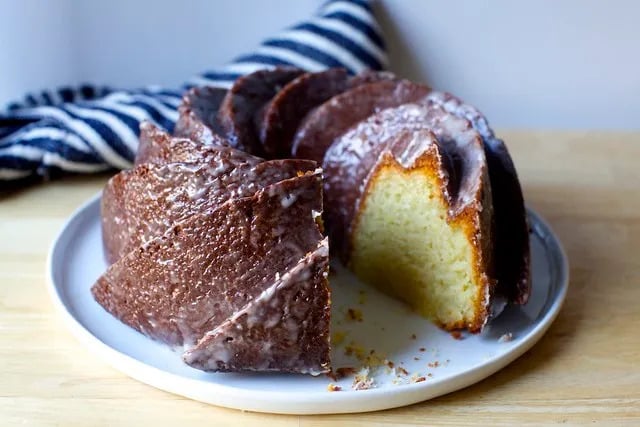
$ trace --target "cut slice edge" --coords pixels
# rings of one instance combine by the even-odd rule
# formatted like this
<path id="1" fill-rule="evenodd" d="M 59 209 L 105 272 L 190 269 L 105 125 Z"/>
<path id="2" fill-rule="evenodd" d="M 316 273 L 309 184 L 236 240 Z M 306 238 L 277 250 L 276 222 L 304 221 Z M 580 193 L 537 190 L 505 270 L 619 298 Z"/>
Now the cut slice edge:
<path id="1" fill-rule="evenodd" d="M 482 203 L 472 203 L 452 218 L 445 194 L 446 177 L 441 174 L 441 159 L 435 143 L 410 169 L 401 165 L 389 151 L 385 152 L 369 177 L 361 200 L 359 213 L 351 225 L 351 241 L 352 249 L 349 265 L 357 276 L 386 293 L 407 303 L 421 315 L 430 319 L 446 330 L 466 329 L 471 332 L 479 332 L 487 321 L 493 284 L 490 251 L 481 243 L 491 236 L 481 236 L 487 216 L 482 217 Z M 478 197 L 482 200 L 488 189 L 482 189 Z"/>
<path id="2" fill-rule="evenodd" d="M 272 284 L 259 296 L 214 329 L 204 335 L 196 345 L 183 354 L 184 361 L 190 366 L 207 371 L 283 371 L 318 375 L 330 371 L 330 341 L 329 329 L 330 313 L 330 291 L 328 285 L 329 256 L 328 238 L 323 238 L 315 250 L 306 254 L 296 265 L 281 275 L 277 273 Z"/>

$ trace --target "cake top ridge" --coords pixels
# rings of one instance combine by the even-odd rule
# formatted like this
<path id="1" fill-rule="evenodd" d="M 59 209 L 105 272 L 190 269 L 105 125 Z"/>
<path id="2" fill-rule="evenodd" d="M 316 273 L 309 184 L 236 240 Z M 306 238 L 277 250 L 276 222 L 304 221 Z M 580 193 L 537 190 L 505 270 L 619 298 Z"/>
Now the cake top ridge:
<path id="1" fill-rule="evenodd" d="M 232 146 L 256 155 L 262 156 L 264 152 L 259 138 L 258 127 L 262 120 L 265 105 L 269 102 L 284 85 L 304 73 L 303 70 L 291 67 L 279 67 L 271 70 L 261 70 L 240 78 L 235 82 L 223 100 L 218 113 L 218 119 L 224 131 Z"/>
<path id="2" fill-rule="evenodd" d="M 179 108 L 179 117 L 174 129 L 174 135 L 181 137 L 188 138 L 208 144 L 213 144 L 217 135 L 224 135 L 224 130 L 217 117 L 218 110 L 227 92 L 226 89 L 211 87 L 196 87 L 189 90 L 183 97 L 182 103 Z"/>
<path id="3" fill-rule="evenodd" d="M 138 151 L 135 160 L 135 165 L 151 163 L 191 162 L 205 160 L 209 157 L 214 157 L 226 155 L 246 159 L 247 162 L 251 161 L 257 164 L 264 159 L 259 158 L 238 150 L 233 151 L 227 141 L 215 133 L 201 139 L 194 139 L 192 134 L 189 138 L 172 136 L 149 122 L 142 122 L 140 129 L 140 135 Z M 224 151 L 222 147 L 229 147 Z"/>
<path id="4" fill-rule="evenodd" d="M 325 153 L 332 143 L 350 128 L 380 110 L 401 105 L 410 102 L 415 102 L 425 97 L 430 91 L 429 87 L 404 80 L 384 80 L 371 83 L 362 84 L 333 97 L 312 111 L 304 120 L 296 133 L 292 148 L 293 157 L 306 158 L 322 162 Z"/>

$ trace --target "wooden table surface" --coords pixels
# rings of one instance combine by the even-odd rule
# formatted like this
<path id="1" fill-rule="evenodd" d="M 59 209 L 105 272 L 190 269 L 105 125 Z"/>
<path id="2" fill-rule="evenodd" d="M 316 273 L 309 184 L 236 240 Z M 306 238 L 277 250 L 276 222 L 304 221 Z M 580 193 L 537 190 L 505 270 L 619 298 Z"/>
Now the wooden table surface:
<path id="1" fill-rule="evenodd" d="M 0 426 L 21 425 L 216 425 L 263 426 L 267 424 L 291 426 L 366 425 L 494 425 L 587 424 L 640 425 L 640 133 L 533 132 L 503 131 L 519 171 L 527 203 L 546 218 L 559 236 L 569 255 L 571 270 L 570 290 L 563 310 L 543 339 L 531 350 L 502 371 L 473 386 L 430 401 L 403 408 L 364 414 L 324 416 L 285 416 L 249 413 L 210 406 L 163 392 L 126 377 L 94 357 L 71 336 L 54 310 L 45 288 L 45 258 L 53 238 L 71 212 L 103 186 L 108 176 L 83 176 L 36 185 L 20 191 L 0 191 Z"/>

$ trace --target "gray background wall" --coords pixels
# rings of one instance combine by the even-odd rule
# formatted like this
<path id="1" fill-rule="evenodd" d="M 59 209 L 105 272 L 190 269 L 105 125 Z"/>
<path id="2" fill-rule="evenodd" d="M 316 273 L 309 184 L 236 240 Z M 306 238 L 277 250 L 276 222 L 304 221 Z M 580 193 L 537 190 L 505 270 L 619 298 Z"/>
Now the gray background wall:
<path id="1" fill-rule="evenodd" d="M 640 2 L 633 0 L 553 0 L 489 1 L 467 0 L 380 0 L 373 3 L 389 43 L 392 69 L 403 75 L 458 94 L 483 109 L 496 126 L 526 128 L 565 128 L 640 129 Z M 106 83 L 121 86 L 135 86 L 149 83 L 175 85 L 194 73 L 221 64 L 254 45 L 264 36 L 304 18 L 320 4 L 321 0 L 89 0 L 0 0 L 0 104 L 20 96 L 24 91 L 83 81 Z"/>

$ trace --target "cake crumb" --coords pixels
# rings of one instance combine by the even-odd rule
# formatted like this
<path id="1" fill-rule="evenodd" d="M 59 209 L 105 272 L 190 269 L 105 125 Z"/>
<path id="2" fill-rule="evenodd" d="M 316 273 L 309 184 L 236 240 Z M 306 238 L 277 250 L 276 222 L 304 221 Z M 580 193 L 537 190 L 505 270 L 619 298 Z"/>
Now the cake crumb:
<path id="1" fill-rule="evenodd" d="M 413 357 L 414 361 L 418 361 L 421 359 L 418 357 L 414 357 L 414 359 Z"/>
<path id="2" fill-rule="evenodd" d="M 394 368 L 394 362 L 385 359 L 385 365 L 389 367 L 390 368 Z"/>
<path id="3" fill-rule="evenodd" d="M 508 332 L 504 334 L 499 338 L 498 342 L 502 343 L 509 342 L 513 340 L 513 334 L 510 332 Z"/>
<path id="4" fill-rule="evenodd" d="M 352 384 L 352 390 L 365 390 L 370 389 L 375 387 L 375 383 L 374 379 L 369 376 L 370 371 L 368 367 L 364 367 L 356 374 Z"/>
<path id="5" fill-rule="evenodd" d="M 334 331 L 331 337 L 331 341 L 333 345 L 337 346 L 343 343 L 345 338 L 346 338 L 347 332 L 341 331 Z"/>
<path id="6" fill-rule="evenodd" d="M 400 375 L 404 376 L 408 376 L 409 374 L 407 370 L 405 368 L 401 367 L 396 367 L 395 370 L 397 376 L 401 376 Z"/>
<path id="7" fill-rule="evenodd" d="M 341 387 L 332 383 L 331 383 L 327 386 L 327 390 L 331 392 L 341 391 L 342 389 Z"/>
<path id="8" fill-rule="evenodd" d="M 421 352 L 425 352 L 427 350 L 423 347 L 422 347 L 418 350 Z"/>
<path id="9" fill-rule="evenodd" d="M 365 357 L 365 352 L 364 348 L 356 344 L 352 341 L 352 342 L 345 346 L 345 355 L 350 356 L 354 355 L 356 358 L 362 361 Z"/>
<path id="10" fill-rule="evenodd" d="M 419 374 L 415 374 L 411 377 L 410 381 L 411 383 L 415 383 L 422 382 L 426 381 L 426 377 L 422 376 L 419 375 Z"/>
<path id="11" fill-rule="evenodd" d="M 453 331 L 450 334 L 454 339 L 458 340 L 462 340 L 463 338 L 463 336 L 461 332 L 457 330 Z"/>
<path id="12" fill-rule="evenodd" d="M 385 363 L 386 359 L 383 355 L 379 355 L 374 349 L 368 351 L 363 347 L 355 343 L 355 341 L 351 341 L 350 343 L 345 346 L 344 354 L 347 356 L 353 356 L 365 365 L 372 367 L 383 366 Z"/>
<path id="13" fill-rule="evenodd" d="M 418 339 L 417 338 L 417 336 L 415 333 L 411 335 L 411 339 L 414 340 Z"/>
<path id="14" fill-rule="evenodd" d="M 436 360 L 436 361 L 428 363 L 428 366 L 431 368 L 436 368 L 440 366 L 440 362 Z"/>
<path id="15" fill-rule="evenodd" d="M 380 355 L 376 354 L 374 350 L 372 350 L 369 354 L 363 361 L 365 364 L 374 367 L 386 365 L 385 364 L 386 359 Z"/>
<path id="16" fill-rule="evenodd" d="M 349 320 L 361 322 L 363 321 L 363 315 L 361 310 L 352 308 L 349 308 L 347 312 L 347 317 Z"/>
<path id="17" fill-rule="evenodd" d="M 348 356 L 355 356 L 358 360 L 363 361 L 367 358 L 367 353 L 365 349 L 361 346 L 357 344 L 353 341 L 352 341 L 347 345 L 345 347 L 345 354 Z"/>

